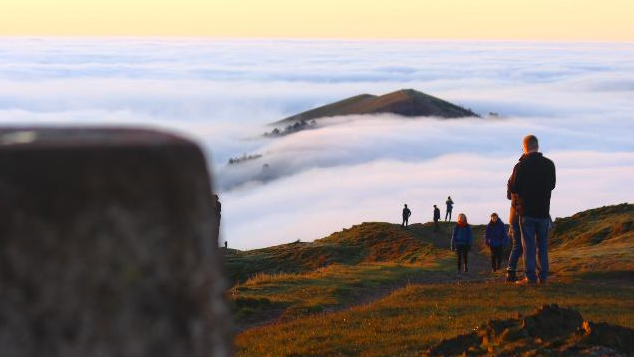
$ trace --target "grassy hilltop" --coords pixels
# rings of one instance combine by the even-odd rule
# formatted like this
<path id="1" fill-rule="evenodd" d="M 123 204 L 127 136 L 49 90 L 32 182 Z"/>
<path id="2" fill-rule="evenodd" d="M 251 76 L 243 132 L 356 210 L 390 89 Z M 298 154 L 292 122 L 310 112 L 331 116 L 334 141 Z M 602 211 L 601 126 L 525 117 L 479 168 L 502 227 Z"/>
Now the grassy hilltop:
<path id="1" fill-rule="evenodd" d="M 406 229 L 394 224 L 373 222 L 360 224 L 311 243 L 294 243 L 250 251 L 230 250 L 227 254 L 227 267 L 235 283 L 229 293 L 241 333 L 235 338 L 239 356 L 401 356 L 418 355 L 444 338 L 467 332 L 491 318 L 507 318 L 530 312 L 543 304 L 555 303 L 576 309 L 590 319 L 634 328 L 634 205 L 624 204 L 590 210 L 556 221 L 551 240 L 551 284 L 542 287 L 522 288 L 503 283 L 503 273 L 489 273 L 488 254 L 482 242 L 483 226 L 474 226 L 476 244 L 470 256 L 470 274 L 455 273 L 455 258 L 448 248 L 451 224 L 441 224 L 441 232 L 434 233 L 432 224 L 415 224 Z"/>

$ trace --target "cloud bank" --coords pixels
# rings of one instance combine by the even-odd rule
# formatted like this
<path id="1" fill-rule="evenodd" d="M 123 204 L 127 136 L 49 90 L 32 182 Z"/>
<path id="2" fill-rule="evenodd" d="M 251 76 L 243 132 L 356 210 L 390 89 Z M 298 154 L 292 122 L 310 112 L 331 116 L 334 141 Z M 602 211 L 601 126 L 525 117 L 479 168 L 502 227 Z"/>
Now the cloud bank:
<path id="1" fill-rule="evenodd" d="M 199 141 L 207 150 L 224 209 L 222 234 L 232 247 L 251 248 L 292 241 L 319 238 L 341 228 L 369 220 L 398 221 L 403 202 L 412 208 L 414 221 L 427 221 L 431 216 L 431 204 L 441 204 L 449 193 L 456 200 L 456 211 L 466 212 L 473 222 L 484 222 L 492 210 L 504 217 L 509 205 L 505 198 L 505 182 L 520 153 L 520 138 L 530 131 L 541 139 L 543 151 L 558 164 L 558 186 L 553 195 L 553 215 L 561 216 L 605 204 L 634 200 L 634 145 L 634 45 L 625 43 L 552 43 L 506 42 L 242 40 L 230 41 L 198 39 L 74 39 L 2 38 L 0 42 L 0 123 L 4 125 L 44 124 L 111 125 L 141 125 L 176 130 Z M 482 113 L 499 112 L 503 120 L 466 119 L 462 120 L 404 119 L 389 115 L 332 118 L 321 128 L 273 140 L 262 138 L 266 124 L 307 109 L 360 93 L 381 94 L 402 88 L 415 88 Z M 262 153 L 264 157 L 239 167 L 226 167 L 227 160 L 245 153 Z"/>

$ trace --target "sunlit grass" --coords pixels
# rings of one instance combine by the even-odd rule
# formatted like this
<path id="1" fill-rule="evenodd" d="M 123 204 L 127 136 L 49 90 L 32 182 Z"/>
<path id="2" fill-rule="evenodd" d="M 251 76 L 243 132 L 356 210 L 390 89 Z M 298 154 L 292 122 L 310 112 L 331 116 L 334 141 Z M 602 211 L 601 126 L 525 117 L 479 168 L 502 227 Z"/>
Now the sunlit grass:
<path id="1" fill-rule="evenodd" d="M 489 319 L 515 317 L 518 312 L 528 313 L 543 304 L 554 303 L 578 309 L 586 319 L 607 322 L 634 327 L 634 288 L 630 286 L 604 286 L 599 289 L 588 283 L 581 282 L 570 284 L 552 284 L 546 287 L 522 288 L 501 283 L 481 283 L 418 285 L 410 285 L 374 303 L 335 313 L 318 315 L 294 320 L 290 322 L 253 329 L 240 334 L 236 340 L 239 356 L 351 356 L 355 355 L 372 356 L 403 356 L 418 355 L 432 344 L 448 337 L 467 332 Z"/>
<path id="2" fill-rule="evenodd" d="M 230 298 L 234 305 L 234 310 L 238 318 L 243 318 L 274 306 L 284 309 L 284 318 L 286 319 L 303 314 L 324 311 L 354 303 L 363 295 L 377 293 L 381 287 L 394 283 L 400 282 L 405 283 L 408 278 L 414 278 L 420 274 L 449 269 L 449 265 L 445 260 L 439 259 L 427 264 L 365 263 L 357 265 L 345 265 L 335 264 L 309 273 L 297 274 L 284 273 L 272 274 L 259 274 L 250 278 L 244 283 L 234 286 L 230 291 Z"/>
<path id="3" fill-rule="evenodd" d="M 516 317 L 517 313 L 529 313 L 544 304 L 556 303 L 579 310 L 586 319 L 634 327 L 634 206 L 619 205 L 582 212 L 570 218 L 558 220 L 552 238 L 550 255 L 552 276 L 550 285 L 526 288 L 504 283 L 501 275 L 492 277 L 485 272 L 472 272 L 467 279 L 455 276 L 455 257 L 448 249 L 448 235 L 452 225 L 443 223 L 441 233 L 433 233 L 431 225 L 415 225 L 406 230 L 396 225 L 384 223 L 366 223 L 333 234 L 316 242 L 279 246 L 235 256 L 234 267 L 242 267 L 244 272 L 266 267 L 265 273 L 251 274 L 231 289 L 230 296 L 238 319 L 253 317 L 269 317 L 278 323 L 249 329 L 236 336 L 238 356 L 418 356 L 427 348 L 443 339 L 467 332 L 490 319 Z M 483 226 L 474 226 L 475 245 L 473 253 L 482 271 L 487 251 L 482 242 Z M 411 284 L 404 287 L 407 281 L 422 281 L 427 284 Z M 319 256 L 318 265 L 313 260 Z"/>

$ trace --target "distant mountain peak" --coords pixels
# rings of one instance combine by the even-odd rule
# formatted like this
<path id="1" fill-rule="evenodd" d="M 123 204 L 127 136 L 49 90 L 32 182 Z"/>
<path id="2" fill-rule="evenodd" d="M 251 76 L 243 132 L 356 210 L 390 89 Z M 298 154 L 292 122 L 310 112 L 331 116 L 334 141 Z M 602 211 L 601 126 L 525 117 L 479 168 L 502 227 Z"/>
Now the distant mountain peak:
<path id="1" fill-rule="evenodd" d="M 414 89 L 401 89 L 396 91 L 378 96 L 370 94 L 361 94 L 305 111 L 273 123 L 273 125 L 285 124 L 291 126 L 296 123 L 302 123 L 323 118 L 337 116 L 371 114 L 389 113 L 408 117 L 427 116 L 446 118 L 479 117 L 479 115 L 470 110 Z"/>

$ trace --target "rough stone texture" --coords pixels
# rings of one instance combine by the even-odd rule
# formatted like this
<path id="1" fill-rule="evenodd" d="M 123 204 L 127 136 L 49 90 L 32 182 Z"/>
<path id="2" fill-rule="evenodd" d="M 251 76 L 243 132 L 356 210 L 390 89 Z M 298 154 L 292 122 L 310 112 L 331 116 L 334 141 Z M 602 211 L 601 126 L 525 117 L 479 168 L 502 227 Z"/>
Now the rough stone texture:
<path id="1" fill-rule="evenodd" d="M 628 328 L 601 323 L 597 324 L 583 320 L 582 316 L 575 310 L 561 307 L 555 304 L 541 306 L 534 314 L 516 319 L 498 320 L 492 320 L 476 329 L 471 333 L 444 340 L 426 351 L 426 356 L 563 356 L 570 357 L 585 356 L 604 357 L 608 356 L 617 357 L 634 355 L 634 330 Z"/>
<path id="2" fill-rule="evenodd" d="M 0 356 L 84 357 L 89 356 L 228 356 L 230 343 L 228 315 L 218 251 L 217 222 L 210 198 L 210 184 L 204 156 L 195 144 L 176 136 L 148 130 L 122 129 L 0 129 Z"/>

